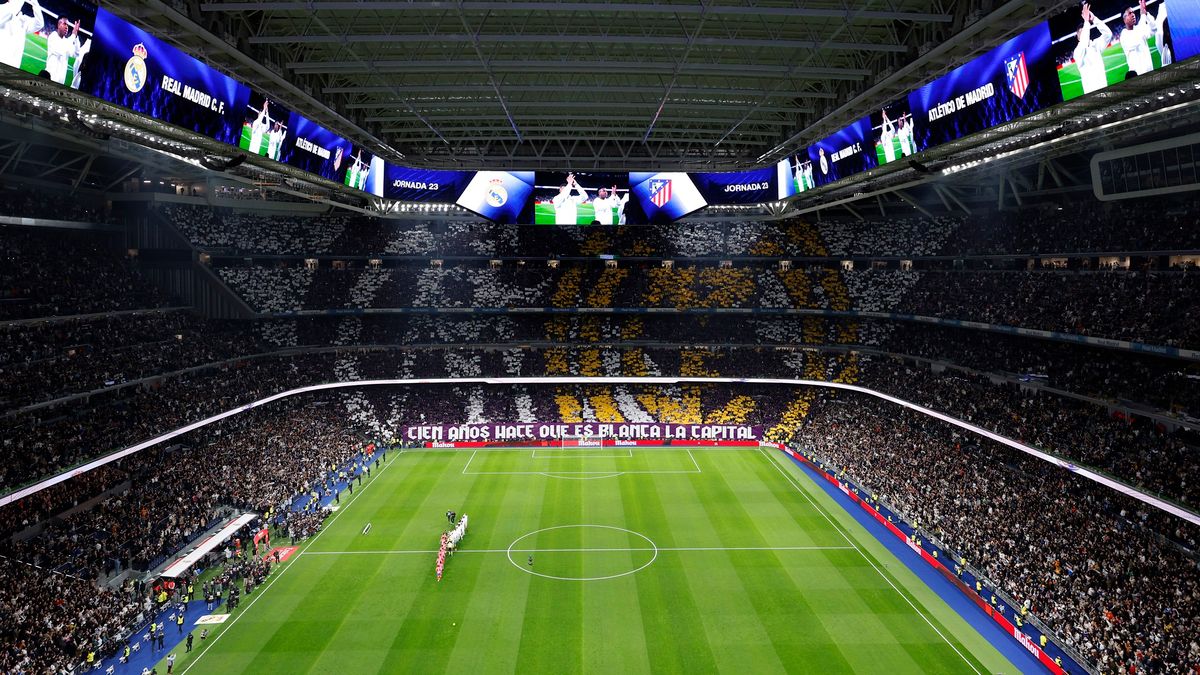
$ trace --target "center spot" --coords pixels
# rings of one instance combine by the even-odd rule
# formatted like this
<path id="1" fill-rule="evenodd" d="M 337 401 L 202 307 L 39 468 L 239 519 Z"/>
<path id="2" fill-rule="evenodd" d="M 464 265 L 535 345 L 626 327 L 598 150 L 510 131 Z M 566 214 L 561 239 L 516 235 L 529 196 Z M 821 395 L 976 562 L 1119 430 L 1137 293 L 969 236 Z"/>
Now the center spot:
<path id="1" fill-rule="evenodd" d="M 507 548 L 507 556 L 511 564 L 529 574 L 545 578 L 569 581 L 596 581 L 616 578 L 633 574 L 652 564 L 658 556 L 658 547 L 645 535 L 624 528 L 604 525 L 579 524 L 555 526 L 534 531 L 515 539 Z M 534 564 L 529 564 L 530 555 Z"/>

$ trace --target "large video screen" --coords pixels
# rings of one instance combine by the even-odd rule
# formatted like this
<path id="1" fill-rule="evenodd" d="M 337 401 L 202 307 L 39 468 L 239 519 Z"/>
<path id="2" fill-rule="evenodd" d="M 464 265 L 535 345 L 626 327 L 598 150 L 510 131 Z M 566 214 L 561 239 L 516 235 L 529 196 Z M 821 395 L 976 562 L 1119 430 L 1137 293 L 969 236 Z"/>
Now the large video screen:
<path id="1" fill-rule="evenodd" d="M 709 173 L 643 172 L 628 174 L 576 171 L 572 173 L 428 170 L 392 165 L 287 108 L 85 0 L 0 0 L 0 63 L 75 88 L 134 111 L 377 196 L 395 200 L 455 202 L 490 219 L 505 222 L 590 226 L 671 222 L 710 204 L 744 204 L 787 198 L 1007 122 L 1200 54 L 1200 0 L 1140 0 L 1132 7 L 1127 1 L 1098 0 L 1073 7 L 881 109 L 772 166 L 740 172 Z"/>
<path id="2" fill-rule="evenodd" d="M 709 204 L 744 204 L 771 201 L 778 198 L 775 168 L 770 166 L 748 171 L 736 172 L 694 173 L 690 174 L 699 192 Z"/>
<path id="3" fill-rule="evenodd" d="M 1181 61 L 1196 56 L 1200 53 L 1200 0 L 1169 0 L 1170 10 L 1170 16 L 1167 34 L 1169 32 L 1173 61 Z"/>
<path id="4" fill-rule="evenodd" d="M 631 191 L 635 198 L 630 201 L 639 205 L 645 214 L 647 223 L 658 224 L 669 223 L 706 206 L 707 202 L 695 185 L 688 174 L 680 172 L 630 172 Z"/>
<path id="5" fill-rule="evenodd" d="M 339 183 L 343 182 L 348 163 L 347 159 L 352 153 L 352 144 L 336 134 L 298 114 L 291 113 L 288 133 L 282 144 L 282 161 L 299 169 Z"/>
<path id="6" fill-rule="evenodd" d="M 642 219 L 636 217 L 629 221 L 629 174 L 584 171 L 574 172 L 538 172 L 536 174 L 532 203 L 532 218 L 529 222 L 540 225 L 611 225 L 638 224 Z"/>
<path id="7" fill-rule="evenodd" d="M 462 171 L 420 169 L 387 163 L 384 169 L 384 176 L 381 192 L 371 189 L 372 194 L 389 199 L 401 201 L 429 201 L 454 202 L 465 189 L 476 172 Z"/>
<path id="8" fill-rule="evenodd" d="M 915 130 L 913 117 L 907 99 L 894 103 L 871 115 L 870 121 L 876 164 L 881 166 L 915 154 Z"/>
<path id="9" fill-rule="evenodd" d="M 224 75 L 158 39 L 101 9 L 97 13 L 95 36 L 84 62 L 81 90 L 139 113 L 165 121 L 231 145 L 238 145 L 250 92 L 248 87 Z"/>
<path id="10" fill-rule="evenodd" d="M 808 158 L 807 150 L 803 150 L 799 154 L 787 157 L 776 164 L 777 199 L 784 199 L 815 188 L 813 162 Z"/>
<path id="11" fill-rule="evenodd" d="M 241 133 L 237 145 L 247 152 L 278 161 L 283 161 L 283 147 L 289 131 L 292 119 L 292 113 L 278 102 L 272 100 L 252 90 L 245 110 Z"/>
<path id="12" fill-rule="evenodd" d="M 96 5 L 78 0 L 9 0 L 0 6 L 0 63 L 4 64 L 76 89 L 80 87 L 82 68 L 92 47 L 97 13 Z"/>
<path id="13" fill-rule="evenodd" d="M 852 175 L 874 168 L 877 164 L 869 118 L 864 118 L 837 132 L 816 142 L 808 148 L 808 160 L 812 165 L 812 175 L 816 186 L 822 186 Z"/>
<path id="14" fill-rule="evenodd" d="M 535 180 L 534 172 L 478 171 L 472 178 L 456 201 L 457 204 L 490 220 L 500 223 L 512 224 L 521 222 L 525 207 L 533 193 Z"/>
<path id="15" fill-rule="evenodd" d="M 354 146 L 350 154 L 343 159 L 346 165 L 342 183 L 348 187 L 360 190 L 367 191 L 367 182 L 370 176 L 374 159 L 373 155 L 365 150 L 360 146 Z"/>
<path id="16" fill-rule="evenodd" d="M 1173 59 L 1173 41 L 1166 2 L 1162 0 L 1147 0 L 1144 11 L 1136 2 L 1131 8 L 1129 0 L 1097 0 L 1071 9 L 1050 19 L 1049 24 L 1053 55 L 1058 69 L 1058 80 L 1064 101 L 1070 100 L 1171 64 Z"/>
<path id="17" fill-rule="evenodd" d="M 983 55 L 909 94 L 908 105 L 912 115 L 914 150 L 918 152 L 1015 119 L 1060 102 L 1062 98 L 1058 85 L 1055 65 L 1051 56 L 1047 24 L 1042 24 L 1009 40 Z"/>

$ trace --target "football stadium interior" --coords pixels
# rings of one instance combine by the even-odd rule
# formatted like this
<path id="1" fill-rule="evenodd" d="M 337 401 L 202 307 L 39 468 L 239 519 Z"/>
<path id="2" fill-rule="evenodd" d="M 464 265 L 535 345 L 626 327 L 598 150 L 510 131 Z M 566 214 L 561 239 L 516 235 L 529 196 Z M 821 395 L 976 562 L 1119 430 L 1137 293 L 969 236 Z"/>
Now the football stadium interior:
<path id="1" fill-rule="evenodd" d="M 1200 672 L 1200 0 L 867 0 L 455 0 L 0 0 L 0 672 L 27 675 L 293 673 L 950 673 L 1159 674 Z"/>

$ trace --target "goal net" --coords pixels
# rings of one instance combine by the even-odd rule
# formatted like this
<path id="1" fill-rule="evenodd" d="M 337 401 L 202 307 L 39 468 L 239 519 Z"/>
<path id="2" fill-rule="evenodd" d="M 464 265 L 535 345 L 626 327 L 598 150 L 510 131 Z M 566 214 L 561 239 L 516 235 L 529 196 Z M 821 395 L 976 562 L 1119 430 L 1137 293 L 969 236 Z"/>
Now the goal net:
<path id="1" fill-rule="evenodd" d="M 559 438 L 557 447 L 564 448 L 599 448 L 604 447 L 607 442 L 612 440 L 598 433 L 593 434 L 573 435 L 565 435 Z"/>

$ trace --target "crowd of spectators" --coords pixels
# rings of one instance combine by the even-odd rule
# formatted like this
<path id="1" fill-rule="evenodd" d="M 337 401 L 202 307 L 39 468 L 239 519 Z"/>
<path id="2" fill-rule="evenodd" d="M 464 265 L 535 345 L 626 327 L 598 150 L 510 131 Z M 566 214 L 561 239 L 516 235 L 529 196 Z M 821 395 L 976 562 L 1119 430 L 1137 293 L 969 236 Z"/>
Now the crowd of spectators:
<path id="1" fill-rule="evenodd" d="M 57 230 L 41 230 L 0 225 L 0 320 L 20 319 L 162 307 L 170 304 L 168 297 L 152 284 L 136 274 L 133 262 L 114 251 L 109 234 L 86 232 L 65 233 Z"/>
<path id="2" fill-rule="evenodd" d="M 812 223 L 799 219 L 778 222 L 732 221 L 685 222 L 652 227 L 583 228 L 503 225 L 479 221 L 430 222 L 329 214 L 300 216 L 271 212 L 186 205 L 169 205 L 162 212 L 198 248 L 211 251 L 298 256 L 326 254 L 355 256 L 584 257 L 608 254 L 624 257 L 896 257 L 1110 253 L 1200 249 L 1200 239 L 1185 200 L 1159 199 L 1104 204 L 1091 200 L 1039 204 L 994 214 L 823 220 Z"/>
<path id="3" fill-rule="evenodd" d="M 87 223 L 109 223 L 109 217 L 102 205 L 95 203 L 90 204 L 84 199 L 64 199 L 60 193 L 22 186 L 6 189 L 0 188 L 0 216 L 8 216 Z"/>
<path id="4" fill-rule="evenodd" d="M 322 215 L 306 217 L 261 214 L 250 211 L 239 211 L 183 204 L 174 204 L 163 207 L 164 216 L 191 242 L 203 249 L 269 253 L 294 252 L 313 255 L 331 253 L 331 244 L 341 236 L 351 218 L 341 215 Z"/>
<path id="5" fill-rule="evenodd" d="M 41 522 L 36 534 L 8 542 L 0 564 L 6 582 L 0 585 L 0 667 L 6 672 L 57 672 L 81 662 L 86 651 L 110 649 L 149 607 L 147 594 L 138 592 L 132 582 L 119 584 L 119 591 L 101 583 L 130 568 L 143 573 L 206 532 L 228 508 L 289 513 L 295 497 L 326 485 L 334 469 L 361 455 L 362 441 L 329 401 L 302 401 L 248 413 L 187 437 L 185 446 L 149 450 L 121 461 L 119 470 L 129 475 L 131 486 L 90 509 Z M 226 564 L 215 581 L 227 587 L 242 581 L 248 590 L 269 572 L 269 562 L 245 556 Z M 277 537 L 289 526 L 302 538 L 316 532 L 325 511 L 314 509 L 299 515 L 284 515 Z M 77 478 L 66 483 L 66 490 L 78 492 Z"/>
<path id="6" fill-rule="evenodd" d="M 1184 272 L 1036 272 L 937 272 L 909 273 L 921 277 L 898 305 L 896 311 L 943 318 L 975 321 L 1170 346 L 1194 348 L 1200 346 L 1200 326 L 1193 318 L 1200 305 L 1200 275 Z M 852 274 L 877 275 L 872 270 Z"/>
<path id="7" fill-rule="evenodd" d="M 135 387 L 99 397 L 88 407 L 42 410 L 0 419 L 6 458 L 0 484 L 19 485 L 88 459 L 285 389 L 337 380 L 428 377 L 684 375 L 705 376 L 787 377 L 833 380 L 843 376 L 850 356 L 840 351 L 793 350 L 791 343 L 754 346 L 705 345 L 695 348 L 624 344 L 621 337 L 591 346 L 581 337 L 513 348 L 514 335 L 485 332 L 504 329 L 478 321 L 453 323 L 452 343 L 411 348 L 403 343 L 411 337 L 399 331 L 390 347 L 353 347 L 372 338 L 357 317 L 337 321 L 348 350 L 276 354 L 165 379 L 153 387 Z M 1002 386 L 982 379 L 965 392 L 943 386 L 959 381 L 935 375 L 926 366 L 897 374 L 889 359 L 875 358 L 852 370 L 859 381 L 970 419 L 1001 433 L 1036 443 L 1070 459 L 1102 468 L 1134 483 L 1190 502 L 1196 499 L 1188 471 L 1163 472 L 1162 467 L 1183 459 L 1191 447 L 1151 430 L 1112 420 L 1104 407 L 1044 392 L 1036 399 L 1029 393 L 1042 389 L 1041 377 L 1020 386 Z M 1052 365 L 1052 387 L 1087 395 L 1096 375 L 1107 374 L 1108 393 L 1122 391 L 1121 383 L 1157 373 L 1187 390 L 1188 373 L 1169 369 L 1172 361 L 1147 357 L 1129 365 L 1120 353 L 1095 350 L 1108 361 L 1074 355 L 1068 349 L 1056 357 L 1057 344 L 1045 343 L 1043 351 L 1029 350 L 1040 363 Z M 988 352 L 986 344 L 973 348 L 969 337 L 958 342 L 946 337 L 953 329 L 923 333 L 895 331 L 890 343 L 865 347 L 938 360 L 990 372 L 1004 372 L 1005 351 Z M 552 398 L 526 395 L 522 410 L 502 403 L 507 419 L 542 419 L 566 414 Z M 656 413 L 627 392 L 609 391 L 597 400 L 623 402 L 610 417 L 635 420 Z M 831 342 L 830 333 L 839 333 L 848 340 L 845 348 L 858 347 L 851 325 L 797 325 L 797 333 L 808 332 L 815 343 Z M 478 394 L 474 403 L 463 402 L 462 409 L 481 419 L 504 420 L 495 397 Z M 391 405 L 392 415 L 364 415 L 362 423 L 383 430 L 409 411 Z M 594 405 L 581 395 L 580 418 L 610 409 L 606 402 Z M 1148 397 L 1137 406 L 1121 405 L 1135 417 L 1140 409 L 1152 410 L 1156 399 Z M 703 421 L 710 412 L 693 406 L 690 420 Z M 1185 410 L 1194 397 L 1184 393 L 1175 408 Z M 1151 359 L 1159 370 L 1143 372 L 1138 364 Z M 477 348 L 490 338 L 500 343 L 495 348 Z M 1011 380 L 1031 373 L 1009 372 Z M 1019 414 L 1036 415 L 1018 423 Z"/>
<path id="8" fill-rule="evenodd" d="M 328 381 L 332 372 L 332 354 L 309 354 L 292 357 L 280 357 L 245 361 L 167 379 L 153 386 L 126 388 L 84 403 L 0 417 L 0 485 L 14 488 L 81 462 L 156 436 L 231 408 L 295 386 Z"/>
<path id="9" fill-rule="evenodd" d="M 1049 340 L 1040 340 L 994 332 L 914 324 L 905 322 L 885 322 L 886 335 L 877 340 L 861 340 L 865 344 L 890 352 L 952 363 L 975 370 L 994 373 L 1091 397 L 1178 413 L 1200 421 L 1200 363 L 1178 359 Z"/>
<path id="10" fill-rule="evenodd" d="M 999 582 L 1105 670 L 1173 671 L 1198 662 L 1196 564 L 1157 535 L 1195 549 L 1196 533 L 1059 470 L 866 397 L 838 397 L 785 387 L 523 385 L 509 389 L 465 384 L 423 388 L 373 387 L 301 397 L 244 413 L 0 508 L 0 531 L 12 539 L 0 561 L 0 670 L 47 670 L 75 659 L 88 645 L 105 643 L 146 609 L 144 594 L 125 588 L 95 592 L 95 585 L 130 569 L 149 569 L 207 530 L 228 508 L 282 514 L 283 531 L 303 537 L 320 529 L 321 511 L 291 508 L 337 492 L 337 467 L 355 458 L 365 439 L 392 437 L 406 424 L 499 421 L 650 421 L 762 425 L 770 438 L 795 440 L 880 493 Z M 282 390 L 336 380 L 424 377 L 667 375 L 789 377 L 863 384 L 954 415 L 1194 507 L 1200 503 L 1194 434 L 1053 393 L 1042 385 L 1194 415 L 1200 407 L 1195 368 L 1180 360 L 901 321 L 801 315 L 641 315 L 353 316 L 225 322 L 171 311 L 0 326 L 0 485 L 11 488 Z M 836 256 L 1105 249 L 1108 241 L 1164 248 L 1196 245 L 1186 214 L 1167 201 L 1149 211 L 1165 228 L 1124 238 L 1135 213 L 1126 207 L 1089 207 L 1077 222 L 1050 229 L 1055 206 L 988 228 L 972 220 L 676 224 L 659 228 L 534 228 L 461 222 L 421 224 L 345 216 L 284 217 L 190 206 L 167 206 L 163 212 L 197 247 L 254 253 L 509 256 L 828 256 L 830 264 L 808 266 L 633 263 L 460 265 L 350 263 L 348 269 L 217 264 L 218 276 L 261 312 L 379 308 L 724 308 L 902 312 L 1192 348 L 1200 346 L 1194 315 L 1200 288 L 1194 273 L 841 270 Z M 163 307 L 168 303 L 104 235 L 0 228 L 0 320 Z M 896 352 L 1032 381 L 999 385 L 997 378 L 848 352 L 797 349 L 821 344 Z M 20 407 L 107 387 L 86 399 L 19 412 Z M 345 348 L 248 358 L 271 350 L 301 346 Z M 232 362 L 154 381 L 153 376 L 227 360 Z M 267 573 L 257 564 L 226 572 L 241 579 Z M 1101 532 L 1098 550 L 1085 551 L 1090 526 Z M 113 385 L 149 376 L 151 383 L 121 388 Z M 1161 584 L 1167 570 L 1180 582 Z"/>
<path id="11" fill-rule="evenodd" d="M 1100 202 L 1089 199 L 1032 206 L 986 218 L 968 220 L 947 243 L 942 253 L 946 255 L 989 255 L 1006 253 L 1047 254 L 1088 252 L 1109 253 L 1185 250 L 1192 251 L 1200 250 L 1200 233 L 1196 228 L 1194 208 L 1186 199 L 1155 197 L 1121 202 Z"/>
<path id="12" fill-rule="evenodd" d="M 748 387 L 736 390 L 708 385 L 670 387 L 526 386 L 510 392 L 480 385 L 427 388 L 369 388 L 364 394 L 335 393 L 318 402 L 302 398 L 277 408 L 245 413 L 181 439 L 185 446 L 162 452 L 150 449 L 115 468 L 133 487 L 86 511 L 45 522 L 40 533 L 12 547 L 18 557 L 78 578 L 105 578 L 127 567 L 142 569 L 170 554 L 210 525 L 225 506 L 261 511 L 286 508 L 296 494 L 329 490 L 331 467 L 352 457 L 367 436 L 395 435 L 403 424 L 496 421 L 630 421 L 712 422 L 790 426 L 785 437 L 799 431 L 814 392 L 775 387 Z M 242 385 L 257 384 L 254 397 L 323 377 L 309 367 L 327 374 L 339 366 L 362 377 L 391 376 L 514 374 L 652 374 L 647 364 L 662 372 L 696 375 L 743 374 L 824 378 L 860 382 L 963 417 L 975 423 L 1109 471 L 1129 481 L 1194 503 L 1193 472 L 1183 471 L 1191 446 L 1146 424 L 1109 418 L 1102 409 L 1056 399 L 1052 404 L 1020 391 L 962 377 L 940 376 L 876 359 L 858 365 L 849 357 L 770 349 L 578 349 L 467 351 L 458 350 L 372 351 L 332 356 L 284 371 L 277 362 L 238 377 Z M 223 398 L 210 380 L 192 387 L 223 402 L 210 408 L 196 407 L 197 415 L 234 406 L 246 397 Z M 311 531 L 315 523 L 294 519 L 293 531 Z M 26 515 L 23 526 L 39 519 Z M 979 550 L 963 548 L 974 559 Z"/>
<path id="13" fill-rule="evenodd" d="M 1013 384 L 994 384 L 985 377 L 955 372 L 936 374 L 923 367 L 912 367 L 887 359 L 872 359 L 860 368 L 861 384 L 949 414 L 1005 436 L 1054 453 L 1074 463 L 1100 469 L 1131 484 L 1191 506 L 1200 508 L 1200 465 L 1194 459 L 1200 435 L 1186 430 L 1168 433 L 1152 421 L 1121 413 L 1113 414 L 1107 408 Z"/>
<path id="14" fill-rule="evenodd" d="M 1104 673 L 1190 673 L 1200 661 L 1200 572 L 1193 554 L 1197 532 L 1181 520 L 1151 515 L 1148 508 L 1052 465 L 983 439 L 962 436 L 943 423 L 861 394 L 824 395 L 815 403 L 797 440 L 801 447 L 876 496 L 966 560 L 1021 605 L 1028 603 L 1031 612 Z M 1191 550 L 1179 548 L 1180 540 L 1189 543 Z"/>
<path id="15" fill-rule="evenodd" d="M 82 654 L 117 639 L 149 608 L 151 601 L 129 584 L 115 590 L 99 587 L 92 581 L 41 569 L 9 557 L 0 556 L 0 635 L 0 671 L 7 673 L 67 673 L 83 662 Z"/>
<path id="16" fill-rule="evenodd" d="M 555 267 L 512 266 L 504 268 L 404 266 L 381 268 L 218 267 L 219 275 L 255 309 L 268 313 L 356 309 L 601 307 L 698 309 L 743 308 L 893 312 L 1023 327 L 1179 347 L 1200 346 L 1200 328 L 1190 319 L 1200 301 L 1200 276 L 1184 272 L 936 271 L 867 270 L 838 272 L 831 268 L 779 270 L 769 266 L 745 267 L 695 266 L 608 268 L 597 264 L 564 263 Z"/>
<path id="17" fill-rule="evenodd" d="M 0 326 L 0 411 L 72 394 L 83 393 L 141 378 L 153 376 L 240 356 L 257 354 L 270 348 L 259 343 L 249 326 L 238 322 L 204 320 L 189 312 L 171 311 L 124 315 L 108 315 L 92 318 L 24 325 Z"/>

